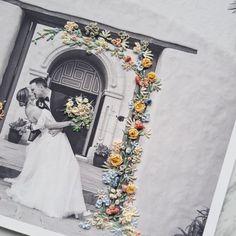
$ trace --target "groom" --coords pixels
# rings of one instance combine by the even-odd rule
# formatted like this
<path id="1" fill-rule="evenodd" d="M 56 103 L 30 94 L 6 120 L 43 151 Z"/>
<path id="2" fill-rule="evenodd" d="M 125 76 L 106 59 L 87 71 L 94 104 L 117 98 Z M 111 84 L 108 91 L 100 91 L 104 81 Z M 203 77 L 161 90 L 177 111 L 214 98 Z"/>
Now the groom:
<path id="1" fill-rule="evenodd" d="M 30 81 L 29 86 L 32 92 L 35 96 L 37 100 L 35 105 L 41 109 L 46 109 L 50 111 L 50 106 L 51 90 L 48 88 L 46 80 L 40 77 L 38 77 Z M 39 130 L 31 131 L 31 132 L 29 140 L 32 141 L 41 133 Z M 58 130 L 50 130 L 50 134 L 53 136 L 57 135 L 57 134 L 63 130 L 60 129 L 56 129 Z"/>

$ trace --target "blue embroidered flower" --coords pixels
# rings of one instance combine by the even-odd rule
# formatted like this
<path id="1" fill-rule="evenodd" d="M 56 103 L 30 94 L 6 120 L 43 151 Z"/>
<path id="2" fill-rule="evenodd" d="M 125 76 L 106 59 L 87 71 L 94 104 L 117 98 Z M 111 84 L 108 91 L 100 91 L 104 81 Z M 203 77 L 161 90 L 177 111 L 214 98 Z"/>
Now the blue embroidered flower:
<path id="1" fill-rule="evenodd" d="M 106 184 L 110 184 L 111 182 L 118 174 L 115 170 L 111 169 L 109 170 L 103 174 L 102 179 L 103 183 Z"/>
<path id="2" fill-rule="evenodd" d="M 83 229 L 87 230 L 91 229 L 91 224 L 87 221 L 79 223 L 79 226 Z"/>
<path id="3" fill-rule="evenodd" d="M 112 187 L 115 188 L 118 186 L 120 178 L 118 176 L 116 177 L 115 177 L 111 184 Z"/>
<path id="4" fill-rule="evenodd" d="M 142 60 L 144 56 L 142 55 L 144 55 L 142 51 L 141 53 L 138 54 L 138 59 L 141 60 Z"/>
<path id="5" fill-rule="evenodd" d="M 145 112 L 142 117 L 142 121 L 148 123 L 146 122 L 150 122 L 150 114 L 146 112 Z"/>
<path id="6" fill-rule="evenodd" d="M 109 206 L 111 203 L 111 201 L 109 197 L 107 196 L 105 196 L 102 200 L 105 205 L 105 206 Z"/>
<path id="7" fill-rule="evenodd" d="M 136 147 L 140 145 L 139 144 L 137 141 L 131 141 L 130 144 L 134 149 Z"/>
<path id="8" fill-rule="evenodd" d="M 101 208 L 102 207 L 102 203 L 103 203 L 102 199 L 97 199 L 95 206 L 97 208 Z"/>
<path id="9" fill-rule="evenodd" d="M 129 110 L 133 111 L 134 109 L 134 105 L 133 101 L 130 101 L 128 105 Z"/>
<path id="10" fill-rule="evenodd" d="M 127 147 L 125 151 L 127 155 L 128 154 L 129 155 L 132 151 L 133 150 L 129 147 Z"/>
<path id="11" fill-rule="evenodd" d="M 145 105 L 151 105 L 152 104 L 152 100 L 151 99 L 147 99 L 143 102 L 145 102 Z"/>
<path id="12" fill-rule="evenodd" d="M 137 70 L 140 71 L 142 71 L 144 68 L 140 61 L 138 61 L 136 65 L 135 65 Z"/>

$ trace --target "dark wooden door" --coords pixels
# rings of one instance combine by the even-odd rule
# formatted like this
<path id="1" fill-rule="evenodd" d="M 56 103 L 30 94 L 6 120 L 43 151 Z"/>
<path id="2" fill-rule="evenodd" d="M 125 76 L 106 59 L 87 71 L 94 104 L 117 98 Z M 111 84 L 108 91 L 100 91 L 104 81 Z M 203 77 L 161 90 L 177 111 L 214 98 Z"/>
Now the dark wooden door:
<path id="1" fill-rule="evenodd" d="M 98 72 L 93 66 L 88 63 L 81 60 L 68 60 L 63 62 L 57 66 L 51 72 L 51 78 L 50 87 L 52 91 L 51 100 L 51 110 L 54 117 L 57 121 L 61 121 L 68 120 L 64 112 L 65 105 L 68 98 L 81 95 L 85 96 L 91 101 L 92 99 L 95 111 L 99 104 L 100 98 L 100 93 L 102 89 L 100 77 Z M 92 130 L 96 129 L 97 122 L 93 122 L 89 130 L 83 128 L 79 133 L 75 132 L 69 127 L 65 128 L 64 130 L 69 140 L 73 150 L 75 154 L 86 155 L 87 150 L 91 139 Z M 99 112 L 95 112 L 94 120 L 98 121 Z"/>

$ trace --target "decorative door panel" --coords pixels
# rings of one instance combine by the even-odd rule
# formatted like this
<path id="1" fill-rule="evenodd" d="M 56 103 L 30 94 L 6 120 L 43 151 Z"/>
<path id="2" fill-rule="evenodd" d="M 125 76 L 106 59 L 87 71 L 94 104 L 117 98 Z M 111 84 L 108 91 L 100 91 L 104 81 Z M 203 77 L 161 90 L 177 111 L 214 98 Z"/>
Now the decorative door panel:
<path id="1" fill-rule="evenodd" d="M 65 105 L 68 98 L 73 96 L 80 95 L 86 96 L 91 101 L 93 101 L 92 105 L 96 108 L 99 104 L 102 87 L 101 79 L 98 71 L 91 65 L 87 62 L 78 59 L 76 60 L 68 60 L 63 62 L 54 68 L 50 73 L 51 80 L 50 87 L 52 91 L 51 102 L 51 109 L 53 115 L 57 121 L 63 121 L 67 119 L 63 111 L 64 111 Z M 85 156 L 90 144 L 92 143 L 91 141 L 93 133 L 92 130 L 96 129 L 97 124 L 99 119 L 99 112 L 95 112 L 94 120 L 97 122 L 93 122 L 89 130 L 83 129 L 78 133 L 73 131 L 70 127 L 63 129 L 69 140 L 73 150 L 75 154 L 79 154 Z"/>

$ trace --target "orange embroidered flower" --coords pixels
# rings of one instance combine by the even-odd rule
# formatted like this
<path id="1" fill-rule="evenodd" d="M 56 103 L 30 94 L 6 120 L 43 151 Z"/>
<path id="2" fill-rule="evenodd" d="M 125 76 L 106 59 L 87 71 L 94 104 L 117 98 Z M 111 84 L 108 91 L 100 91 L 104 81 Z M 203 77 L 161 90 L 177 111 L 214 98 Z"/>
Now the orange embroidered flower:
<path id="1" fill-rule="evenodd" d="M 135 193 L 137 189 L 135 185 L 133 183 L 129 183 L 127 186 L 126 191 L 126 193 L 131 194 Z"/>
<path id="2" fill-rule="evenodd" d="M 135 111 L 139 113 L 141 113 L 145 110 L 146 106 L 144 102 L 142 101 L 136 101 L 134 104 Z"/>
<path id="3" fill-rule="evenodd" d="M 113 45 L 117 46 L 118 47 L 122 46 L 121 45 L 122 40 L 119 38 L 115 38 L 117 39 L 114 39 L 111 41 Z"/>
<path id="4" fill-rule="evenodd" d="M 130 128 L 128 132 L 128 137 L 133 140 L 137 139 L 139 135 L 139 131 L 135 128 Z"/>
<path id="5" fill-rule="evenodd" d="M 147 78 L 148 78 L 150 82 L 155 82 L 157 78 L 157 76 L 155 72 L 150 72 L 147 74 Z"/>
<path id="6" fill-rule="evenodd" d="M 137 189 L 135 185 L 132 183 L 127 184 L 129 185 L 122 185 L 122 191 L 127 193 L 130 194 L 134 194 L 135 193 Z"/>
<path id="7" fill-rule="evenodd" d="M 108 158 L 108 161 L 111 165 L 116 167 L 121 165 L 123 163 L 123 159 L 121 155 L 116 153 L 112 153 Z"/>
<path id="8" fill-rule="evenodd" d="M 149 82 L 148 78 L 146 78 L 140 81 L 140 86 L 143 87 L 148 87 L 149 83 Z"/>
<path id="9" fill-rule="evenodd" d="M 144 58 L 141 62 L 142 66 L 145 68 L 149 68 L 152 64 L 152 63 L 151 59 L 147 58 Z"/>
<path id="10" fill-rule="evenodd" d="M 120 208 L 118 207 L 116 207 L 112 205 L 110 207 L 106 209 L 106 214 L 109 215 L 114 215 L 120 212 Z"/>

